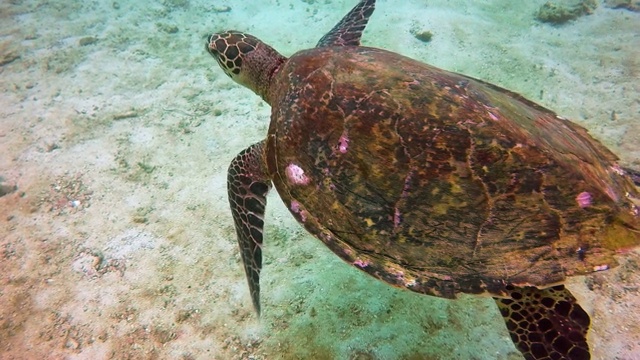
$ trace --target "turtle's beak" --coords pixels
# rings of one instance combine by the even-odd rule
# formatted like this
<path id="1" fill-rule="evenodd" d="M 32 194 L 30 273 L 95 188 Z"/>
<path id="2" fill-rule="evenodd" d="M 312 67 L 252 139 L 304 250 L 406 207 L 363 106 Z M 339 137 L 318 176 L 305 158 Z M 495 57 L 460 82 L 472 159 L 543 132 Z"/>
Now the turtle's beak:
<path id="1" fill-rule="evenodd" d="M 205 50 L 213 56 L 217 58 L 218 52 L 215 48 L 211 46 L 212 42 L 212 37 L 215 35 L 207 35 L 206 38 L 207 40 L 205 44 Z"/>

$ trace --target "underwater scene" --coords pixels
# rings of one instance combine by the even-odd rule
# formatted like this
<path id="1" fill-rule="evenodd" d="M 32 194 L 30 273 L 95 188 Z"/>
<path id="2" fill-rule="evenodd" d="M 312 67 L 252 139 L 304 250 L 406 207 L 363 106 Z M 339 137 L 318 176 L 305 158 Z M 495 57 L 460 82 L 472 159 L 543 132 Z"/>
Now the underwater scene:
<path id="1" fill-rule="evenodd" d="M 327 221 L 379 224 L 359 213 L 340 213 L 330 205 L 304 210 L 298 198 L 280 200 L 278 182 L 267 196 L 262 245 L 240 250 L 227 192 L 228 166 L 244 148 L 268 138 L 272 108 L 266 101 L 293 84 L 263 82 L 252 72 L 272 65 L 276 58 L 232 60 L 226 45 L 212 50 L 211 35 L 233 29 L 251 34 L 282 54 L 281 61 L 304 49 L 332 47 L 334 59 L 341 58 L 341 47 L 363 46 L 384 49 L 448 71 L 483 81 L 470 83 L 514 101 L 530 112 L 547 111 L 514 94 L 519 94 L 582 127 L 620 159 L 597 152 L 630 185 L 631 171 L 640 171 L 640 2 L 635 0 L 401 0 L 377 0 L 348 0 L 204 0 L 78 1 L 2 0 L 0 12 L 0 360 L 61 359 L 373 359 L 386 360 L 403 359 L 547 359 L 532 349 L 522 351 L 492 296 L 510 296 L 476 282 L 486 293 L 433 296 L 434 286 L 415 292 L 400 287 L 417 287 L 415 278 L 394 287 L 367 274 L 386 279 L 390 268 L 411 269 L 411 259 L 435 255 L 415 254 L 408 258 L 394 258 L 394 244 L 359 253 L 365 257 L 345 262 L 354 251 L 338 241 L 327 247 Z M 618 238 L 629 232 L 632 240 L 615 248 L 615 261 L 594 267 L 592 274 L 568 277 L 564 284 L 587 315 L 590 359 L 640 360 L 640 252 L 637 248 L 638 227 L 613 226 L 593 229 Z M 237 219 L 255 242 L 262 225 L 263 198 L 252 193 L 256 188 L 243 183 L 232 206 L 243 215 Z M 259 317 L 245 275 L 261 248 Z M 302 106 L 321 113 L 328 104 L 318 97 L 300 95 L 280 108 Z M 285 173 L 295 185 L 307 185 L 313 178 L 292 162 Z M 375 65 L 388 70 L 409 71 L 397 55 L 386 55 Z M 596 197 L 584 192 L 567 200 L 589 210 Z M 560 133 L 537 136 L 542 144 L 572 143 Z M 355 149 L 356 141 L 339 135 L 336 155 Z M 252 177 L 264 169 L 236 167 L 231 174 Z M 396 211 L 383 235 L 403 224 L 404 217 Z M 591 248 L 572 249 L 572 262 L 584 261 Z M 559 158 L 573 155 L 549 144 L 546 153 Z M 627 189 L 631 209 L 638 211 L 637 189 Z M 383 71 L 360 81 L 393 81 Z M 504 263 L 507 252 L 494 251 L 487 258 Z M 345 200 L 360 206 L 365 201 L 353 195 Z M 461 287 L 454 276 L 434 275 Z M 245 86 L 255 80 L 261 97 Z M 573 309 L 557 326 L 571 328 L 562 321 L 575 317 Z M 573 351 L 573 359 L 589 359 L 589 355 Z M 496 117 L 487 101 L 488 117 Z M 329 56 L 320 51 L 309 56 Z"/>

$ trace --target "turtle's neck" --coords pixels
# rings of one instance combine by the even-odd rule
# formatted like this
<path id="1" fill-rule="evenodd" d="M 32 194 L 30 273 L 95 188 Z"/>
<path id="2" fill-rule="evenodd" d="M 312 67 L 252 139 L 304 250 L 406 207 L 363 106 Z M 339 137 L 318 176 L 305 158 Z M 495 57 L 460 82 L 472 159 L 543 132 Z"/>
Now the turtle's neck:
<path id="1" fill-rule="evenodd" d="M 246 78 L 251 80 L 251 84 L 245 84 L 250 88 L 266 102 L 271 105 L 270 91 L 273 80 L 282 64 L 288 59 L 271 47 L 263 43 L 259 43 L 255 50 L 250 53 L 245 60 L 243 67 L 246 67 Z"/>

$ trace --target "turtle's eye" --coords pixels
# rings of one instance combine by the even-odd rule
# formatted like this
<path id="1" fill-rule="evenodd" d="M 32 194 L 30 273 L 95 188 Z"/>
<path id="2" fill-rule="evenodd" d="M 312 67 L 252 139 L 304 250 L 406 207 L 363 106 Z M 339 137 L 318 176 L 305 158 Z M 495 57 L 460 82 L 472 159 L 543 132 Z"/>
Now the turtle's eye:
<path id="1" fill-rule="evenodd" d="M 207 50 L 217 61 L 226 74 L 232 77 L 239 75 L 242 67 L 243 57 L 256 48 L 257 40 L 252 36 L 235 31 L 227 31 L 222 33 L 218 33 L 211 35 L 206 46 Z"/>

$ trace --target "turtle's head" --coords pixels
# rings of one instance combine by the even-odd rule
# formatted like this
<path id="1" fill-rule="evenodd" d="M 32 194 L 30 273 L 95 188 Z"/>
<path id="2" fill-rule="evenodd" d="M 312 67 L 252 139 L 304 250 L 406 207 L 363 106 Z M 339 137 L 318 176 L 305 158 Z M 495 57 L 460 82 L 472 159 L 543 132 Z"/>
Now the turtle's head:
<path id="1" fill-rule="evenodd" d="M 269 95 L 270 81 L 282 63 L 286 61 L 285 57 L 255 37 L 238 31 L 228 31 L 220 33 L 216 33 L 210 36 L 205 48 L 216 60 L 225 73 L 238 83 L 249 88 L 262 97 L 265 101 L 269 102 Z"/>

